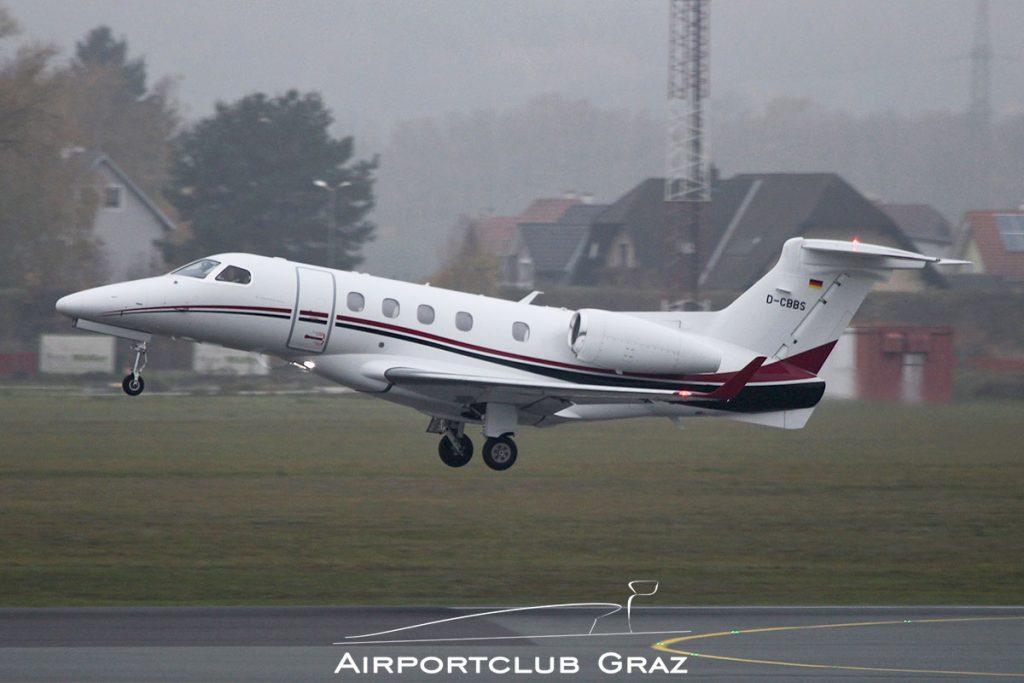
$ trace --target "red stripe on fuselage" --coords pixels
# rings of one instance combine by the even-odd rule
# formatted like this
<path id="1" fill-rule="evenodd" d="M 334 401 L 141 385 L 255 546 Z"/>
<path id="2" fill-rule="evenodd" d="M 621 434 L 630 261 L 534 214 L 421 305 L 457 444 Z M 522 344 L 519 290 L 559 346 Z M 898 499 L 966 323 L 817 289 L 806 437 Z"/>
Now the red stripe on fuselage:
<path id="1" fill-rule="evenodd" d="M 374 320 L 341 315 L 336 315 L 337 320 L 375 327 L 448 344 L 459 347 L 502 357 L 560 368 L 609 375 L 615 375 L 634 378 L 659 380 L 674 382 L 725 382 L 735 375 L 735 372 L 703 375 L 682 375 L 672 376 L 643 373 L 618 373 L 613 370 L 569 363 L 508 352 L 481 346 L 401 326 Z M 759 368 L 749 383 L 770 382 L 779 382 L 814 379 L 814 375 L 797 366 L 790 365 L 787 361 L 778 361 Z"/>

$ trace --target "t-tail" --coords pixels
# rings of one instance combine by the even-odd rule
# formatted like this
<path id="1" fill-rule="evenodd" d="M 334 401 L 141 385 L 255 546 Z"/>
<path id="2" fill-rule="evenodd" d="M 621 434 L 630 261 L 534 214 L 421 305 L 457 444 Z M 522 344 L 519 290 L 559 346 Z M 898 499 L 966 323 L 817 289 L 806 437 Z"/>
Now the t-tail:
<path id="1" fill-rule="evenodd" d="M 837 342 L 874 284 L 887 281 L 894 270 L 922 269 L 927 265 L 960 265 L 966 263 L 873 244 L 819 239 L 793 238 L 786 242 L 776 265 L 750 288 L 726 308 L 710 315 L 707 335 L 740 346 L 767 357 L 766 368 L 779 361 L 811 375 L 817 375 Z M 812 409 L 741 415 L 735 418 L 773 426 L 799 428 L 806 423 Z"/>
<path id="2" fill-rule="evenodd" d="M 768 362 L 783 359 L 816 375 L 835 343 L 849 324 L 873 284 L 887 281 L 894 270 L 919 269 L 930 263 L 937 265 L 958 265 L 966 263 L 873 244 L 817 239 L 793 238 L 785 243 L 779 260 L 771 270 L 726 308 L 714 314 L 708 332 L 709 336 L 748 348 L 768 357 Z"/>

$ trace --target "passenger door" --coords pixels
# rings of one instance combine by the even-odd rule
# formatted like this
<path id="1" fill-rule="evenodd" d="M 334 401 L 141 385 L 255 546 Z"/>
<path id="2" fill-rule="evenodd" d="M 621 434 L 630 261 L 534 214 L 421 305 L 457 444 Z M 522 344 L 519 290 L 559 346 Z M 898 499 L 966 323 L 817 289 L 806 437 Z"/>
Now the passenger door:
<path id="1" fill-rule="evenodd" d="M 297 289 L 296 302 L 291 331 L 287 346 L 292 349 L 313 353 L 322 353 L 327 347 L 334 317 L 335 285 L 333 273 L 326 271 L 303 267 L 296 267 Z"/>

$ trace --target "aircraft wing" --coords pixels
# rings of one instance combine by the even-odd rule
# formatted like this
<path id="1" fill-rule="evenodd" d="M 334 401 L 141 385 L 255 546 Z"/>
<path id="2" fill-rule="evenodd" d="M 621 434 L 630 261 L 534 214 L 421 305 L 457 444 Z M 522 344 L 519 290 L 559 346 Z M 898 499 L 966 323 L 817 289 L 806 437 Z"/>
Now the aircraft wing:
<path id="1" fill-rule="evenodd" d="M 699 392 L 680 389 L 645 389 L 542 380 L 479 376 L 404 366 L 392 367 L 384 372 L 384 376 L 391 384 L 435 397 L 467 404 L 490 402 L 510 403 L 516 405 L 534 405 L 546 399 L 553 399 L 564 407 L 565 403 L 626 403 L 636 401 L 667 402 L 726 402 L 737 396 L 767 358 L 758 356 L 726 382 L 712 392 Z"/>

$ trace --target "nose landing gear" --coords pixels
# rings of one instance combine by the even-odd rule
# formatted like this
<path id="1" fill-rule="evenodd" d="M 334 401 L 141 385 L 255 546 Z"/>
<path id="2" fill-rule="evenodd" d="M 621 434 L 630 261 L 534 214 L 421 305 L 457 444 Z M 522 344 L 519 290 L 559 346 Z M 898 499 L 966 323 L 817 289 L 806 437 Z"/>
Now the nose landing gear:
<path id="1" fill-rule="evenodd" d="M 125 376 L 122 382 L 123 391 L 130 396 L 137 396 L 143 392 L 145 384 L 140 372 L 145 368 L 147 362 L 147 352 L 148 346 L 146 342 L 137 342 L 132 345 L 132 350 L 136 353 L 132 372 Z"/>

